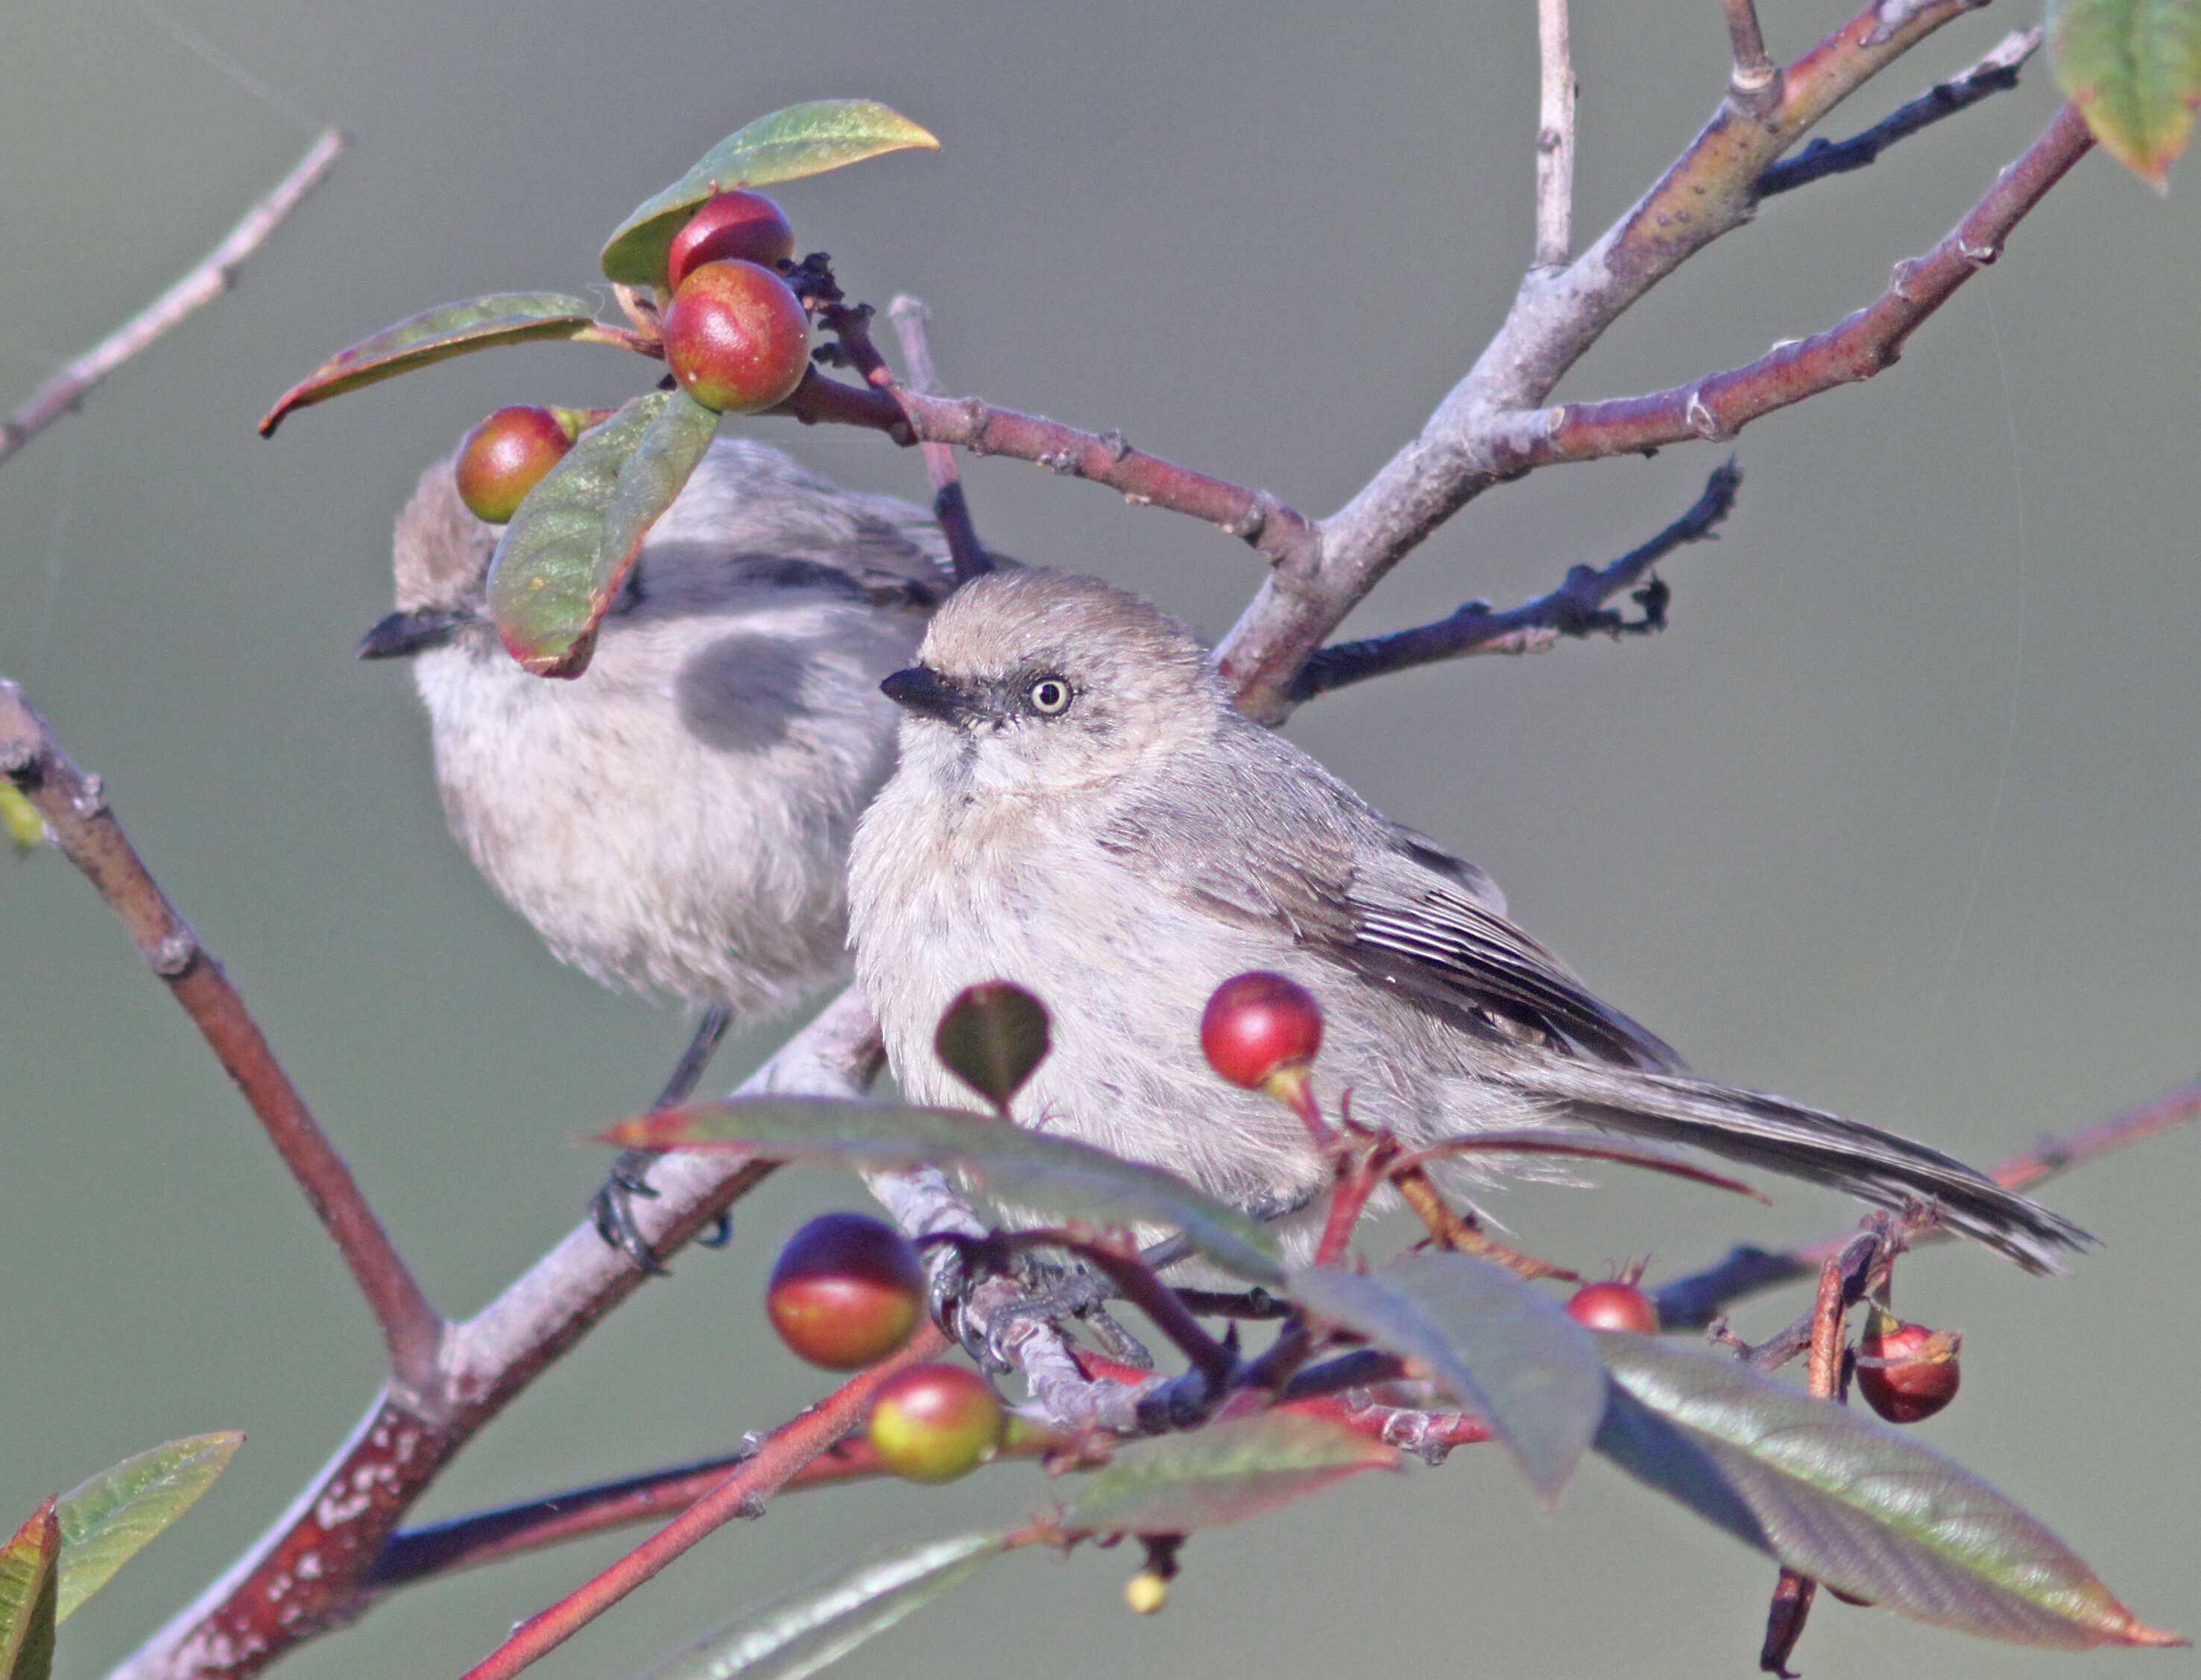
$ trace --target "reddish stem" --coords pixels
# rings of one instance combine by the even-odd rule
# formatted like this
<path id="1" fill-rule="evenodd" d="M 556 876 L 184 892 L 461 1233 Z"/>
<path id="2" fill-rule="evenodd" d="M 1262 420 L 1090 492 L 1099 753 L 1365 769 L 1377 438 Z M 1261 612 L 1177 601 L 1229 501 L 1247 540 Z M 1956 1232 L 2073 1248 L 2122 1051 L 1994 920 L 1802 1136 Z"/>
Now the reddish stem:
<path id="1" fill-rule="evenodd" d="M 771 1496 L 809 1464 L 864 1424 L 877 1391 L 889 1377 L 946 1349 L 948 1341 L 929 1324 L 907 1348 L 853 1377 L 820 1402 L 771 1433 L 755 1452 L 663 1529 L 565 1598 L 519 1624 L 497 1649 L 467 1671 L 462 1680 L 508 1680 L 554 1649 L 733 1518 L 760 1516 Z"/>
<path id="2" fill-rule="evenodd" d="M 2067 104 L 2025 155 L 2004 169 L 1993 187 L 1950 233 L 1925 255 L 1898 264 L 1890 286 L 1880 297 L 1827 332 L 1781 344 L 1749 364 L 1652 395 L 1573 404 L 1517 417 L 1493 440 L 1494 449 L 1514 469 L 1588 460 L 1698 438 L 1729 439 L 1752 420 L 1844 384 L 1868 379 L 1895 363 L 1907 338 L 1973 275 L 1996 259 L 2012 229 L 2094 144 L 2078 107 Z"/>
<path id="3" fill-rule="evenodd" d="M 431 1393 L 444 1326 L 373 1213 L 346 1164 L 317 1124 L 230 980 L 159 888 L 106 803 L 98 778 L 83 772 L 63 751 L 45 720 L 29 707 L 17 684 L 0 678 L 0 770 L 39 811 L 60 849 L 87 878 L 122 923 L 144 958 L 185 1011 L 243 1095 L 336 1244 L 383 1333 L 394 1386 L 416 1398 Z"/>
<path id="4" fill-rule="evenodd" d="M 944 443 L 928 441 L 920 445 L 935 494 L 933 513 L 947 537 L 958 584 L 992 570 L 993 563 L 978 540 L 952 449 Z M 929 313 L 920 299 L 898 294 L 888 308 L 909 372 L 906 389 L 921 394 L 937 394 L 938 384 L 924 324 Z"/>
<path id="5" fill-rule="evenodd" d="M 1132 503 L 1156 505 L 1208 521 L 1248 543 L 1278 566 L 1310 563 L 1316 540 L 1312 522 L 1265 491 L 1252 490 L 1146 454 L 1130 446 L 1120 432 L 1091 433 L 1037 416 L 990 406 L 974 397 L 958 399 L 848 385 L 813 371 L 780 409 L 805 422 L 864 426 L 883 432 L 901 445 L 930 442 L 1030 461 L 1114 488 Z"/>

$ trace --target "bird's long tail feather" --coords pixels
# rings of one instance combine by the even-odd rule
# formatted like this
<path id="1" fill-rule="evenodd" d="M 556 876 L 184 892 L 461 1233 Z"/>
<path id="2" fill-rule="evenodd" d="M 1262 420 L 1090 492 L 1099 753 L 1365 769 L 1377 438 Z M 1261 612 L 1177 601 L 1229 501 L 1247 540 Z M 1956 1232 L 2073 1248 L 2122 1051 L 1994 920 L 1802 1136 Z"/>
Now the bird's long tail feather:
<path id="1" fill-rule="evenodd" d="M 1593 1125 L 1638 1137 L 1686 1144 L 1733 1160 L 1841 1190 L 1891 1209 L 1922 1197 L 1937 1203 L 1945 1225 L 2000 1252 L 2033 1272 L 2061 1272 L 2063 1254 L 2092 1246 L 2096 1240 L 2069 1220 L 1939 1150 L 1858 1121 L 1807 1107 L 1783 1098 L 1691 1078 L 1554 1057 L 1508 1069 L 1508 1078 L 1523 1095 Z"/>

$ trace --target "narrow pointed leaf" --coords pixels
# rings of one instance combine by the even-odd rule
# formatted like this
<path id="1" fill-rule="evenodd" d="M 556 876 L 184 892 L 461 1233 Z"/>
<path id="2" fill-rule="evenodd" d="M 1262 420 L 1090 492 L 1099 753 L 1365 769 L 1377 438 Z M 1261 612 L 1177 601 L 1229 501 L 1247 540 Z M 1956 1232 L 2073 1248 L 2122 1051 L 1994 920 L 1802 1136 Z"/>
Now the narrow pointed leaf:
<path id="1" fill-rule="evenodd" d="M 271 436 L 284 418 L 293 411 L 421 367 L 478 350 L 541 339 L 571 339 L 588 335 L 595 326 L 591 307 L 584 300 L 553 292 L 490 294 L 436 308 L 399 322 L 337 354 L 279 398 L 257 425 L 261 436 Z"/>
<path id="2" fill-rule="evenodd" d="M 1128 1161 L 1092 1147 L 966 1111 L 848 1100 L 768 1096 L 699 1104 L 621 1123 L 602 1133 L 599 1141 L 630 1148 L 737 1147 L 766 1159 L 863 1171 L 903 1171 L 926 1165 L 962 1171 L 995 1198 L 1051 1219 L 1116 1225 L 1162 1225 L 1176 1228 L 1215 1263 L 1251 1281 L 1275 1286 L 1284 1276 L 1272 1236 L 1259 1223 L 1159 1169 Z"/>
<path id="3" fill-rule="evenodd" d="M 1013 1096 L 1047 1054 L 1050 1047 L 1048 1013 L 1038 998 L 1009 981 L 992 981 L 971 986 L 959 994 L 942 1016 L 935 1037 L 936 1054 L 953 1074 L 995 1107 L 1006 1110 Z"/>
<path id="4" fill-rule="evenodd" d="M 938 150 L 939 141 L 924 129 L 877 101 L 837 99 L 801 103 L 763 116 L 719 142 L 676 183 L 646 201 L 627 217 L 607 244 L 600 258 L 603 273 L 613 281 L 636 285 L 662 285 L 670 241 L 696 209 L 717 190 L 742 185 L 755 186 L 816 174 L 888 152 L 913 148 Z"/>
<path id="5" fill-rule="evenodd" d="M 1396 1450 L 1331 1420 L 1288 1413 L 1218 1421 L 1195 1431 L 1140 1441 L 1118 1449 L 1111 1463 L 1083 1483 L 1059 1521 L 1071 1534 L 1186 1534 L 1241 1521 L 1319 1491 L 1343 1478 L 1372 1469 L 1396 1469 L 1401 1461 Z"/>
<path id="6" fill-rule="evenodd" d="M 825 1669 L 967 1578 L 983 1564 L 1012 1548 L 1009 1540 L 1001 1535 L 972 1534 L 934 1541 L 855 1567 L 758 1608 L 702 1638 L 649 1672 L 645 1680 L 801 1680 Z"/>
<path id="7" fill-rule="evenodd" d="M 677 388 L 637 397 L 585 434 L 529 492 L 504 532 L 491 563 L 487 588 L 491 615 L 508 650 L 524 667 L 540 676 L 574 678 L 587 669 L 598 624 L 614 601 L 650 526 L 672 505 L 713 441 L 719 417 Z"/>
<path id="8" fill-rule="evenodd" d="M 1775 1559 L 1840 1591 L 1921 1620 L 2017 1643 L 2075 1649 L 2103 1644 L 2157 1645 L 2180 1642 L 2138 1622 L 2082 1561 L 2028 1513 L 1945 1456 L 1834 1402 L 1814 1398 L 1725 1355 L 1622 1333 L 1603 1332 L 1596 1339 L 1616 1385 L 1595 1447 L 1628 1471 Z"/>
<path id="9" fill-rule="evenodd" d="M 2056 77 L 2065 93 L 2078 103 L 2090 129 L 2104 149 L 2159 191 L 2165 187 L 2169 167 L 2182 154 L 2191 137 L 2197 101 L 2201 101 L 2201 0 L 2058 0 L 2051 12 L 2051 50 Z"/>
<path id="10" fill-rule="evenodd" d="M 1464 1254 L 1442 1252 L 1408 1255 L 1365 1278 L 1331 1266 L 1296 1268 L 1286 1285 L 1288 1297 L 1324 1318 L 1357 1331 L 1378 1348 L 1401 1357 L 1487 1423 L 1543 1501 L 1554 1501 L 1597 1432 L 1608 1394 L 1605 1373 L 1589 1336 L 1558 1304 L 1495 1264 Z"/>
<path id="11" fill-rule="evenodd" d="M 55 1644 L 57 1563 L 62 1543 L 55 1500 L 49 1498 L 0 1548 L 0 1680 L 49 1680 Z"/>
<path id="12" fill-rule="evenodd" d="M 180 1440 L 136 1455 L 88 1479 L 60 1499 L 57 1514 L 64 1545 L 59 1566 L 57 1619 L 64 1620 L 134 1554 L 193 1505 L 225 1469 L 244 1437 L 239 1432 L 224 1431 Z"/>

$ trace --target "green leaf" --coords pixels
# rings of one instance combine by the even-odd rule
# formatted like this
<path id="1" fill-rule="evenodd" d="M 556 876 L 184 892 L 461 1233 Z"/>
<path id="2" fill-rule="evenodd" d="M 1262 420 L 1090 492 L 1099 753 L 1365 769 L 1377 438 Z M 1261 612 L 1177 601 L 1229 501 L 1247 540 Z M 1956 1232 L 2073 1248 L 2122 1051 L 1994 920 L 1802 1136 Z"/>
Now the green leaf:
<path id="1" fill-rule="evenodd" d="M 540 676 L 576 678 L 588 668 L 598 624 L 613 603 L 650 526 L 671 506 L 711 444 L 719 416 L 677 388 L 637 397 L 585 434 L 529 492 L 508 524 L 492 559 L 487 585 L 491 615 L 507 649 L 524 667 Z"/>
<path id="2" fill-rule="evenodd" d="M 0 1680 L 49 1680 L 55 1647 L 57 1561 L 62 1542 L 55 1500 L 49 1498 L 0 1548 Z"/>
<path id="3" fill-rule="evenodd" d="M 1071 1534 L 1184 1534 L 1241 1521 L 1310 1495 L 1347 1477 L 1369 1470 L 1399 1467 L 1397 1451 L 1329 1419 L 1277 1412 L 1210 1424 L 1198 1430 L 1138 1441 L 1118 1449 L 1110 1463 L 1083 1483 L 1059 1521 Z"/>
<path id="4" fill-rule="evenodd" d="M 992 981 L 970 986 L 956 996 L 941 1019 L 935 1037 L 936 1054 L 953 1074 L 995 1107 L 1005 1112 L 1012 1098 L 1050 1049 L 1048 1010 L 1033 994 L 1007 981 Z"/>
<path id="5" fill-rule="evenodd" d="M 676 183 L 646 201 L 627 217 L 607 244 L 600 258 L 603 274 L 616 282 L 636 285 L 662 285 L 670 240 L 698 207 L 717 191 L 738 186 L 755 186 L 813 175 L 901 149 L 939 149 L 939 140 L 920 126 L 874 100 L 842 99 L 801 103 L 760 117 L 719 143 Z"/>
<path id="6" fill-rule="evenodd" d="M 257 425 L 261 436 L 271 436 L 284 418 L 293 411 L 424 366 L 482 349 L 543 339 L 585 338 L 596 330 L 590 305 L 582 300 L 553 292 L 490 294 L 434 308 L 399 322 L 337 354 L 280 397 Z"/>
<path id="7" fill-rule="evenodd" d="M 2183 1642 L 2139 1623 L 2083 1562 L 2029 1514 L 1947 1458 L 1844 1407 L 1808 1395 L 1728 1356 L 1624 1333 L 1599 1332 L 1596 1339 L 1616 1385 L 1594 1446 L 1635 1476 L 1769 1555 L 1843 1592 L 1922 1620 L 2012 1642 L 2066 1648 Z"/>
<path id="8" fill-rule="evenodd" d="M 2106 150 L 2159 191 L 2166 189 L 2168 168 L 2183 152 L 2191 137 L 2197 101 L 2201 101 L 2201 0 L 2057 0 L 2051 10 L 2051 53 L 2056 77 L 2063 91 L 2078 104 L 2093 135 Z"/>
<path id="9" fill-rule="evenodd" d="M 696 1642 L 649 1672 L 646 1680 L 801 1680 L 827 1667 L 966 1579 L 982 1565 L 1012 1548 L 1011 1540 L 1001 1535 L 974 1534 L 936 1540 L 862 1565 L 758 1608 Z"/>
<path id="10" fill-rule="evenodd" d="M 29 799 L 10 783 L 0 780 L 0 829 L 19 856 L 27 856 L 44 843 L 45 835 L 43 819 Z"/>
<path id="11" fill-rule="evenodd" d="M 866 1171 L 903 1171 L 926 1165 L 961 1170 L 997 1199 L 1055 1218 L 1112 1225 L 1159 1225 L 1175 1228 L 1217 1265 L 1252 1281 L 1274 1286 L 1284 1278 L 1273 1237 L 1262 1225 L 1167 1173 L 1066 1138 L 1028 1131 L 999 1119 L 958 1110 L 826 1098 L 760 1096 L 699 1104 L 621 1123 L 602 1133 L 600 1141 L 632 1148 L 739 1147 L 769 1160 Z"/>
<path id="12" fill-rule="evenodd" d="M 1365 1335 L 1375 1346 L 1400 1357 L 1487 1422 L 1545 1502 L 1555 1501 L 1598 1430 L 1609 1386 L 1588 1334 L 1555 1301 L 1495 1264 L 1464 1254 L 1438 1252 L 1405 1256 L 1365 1278 L 1332 1266 L 1302 1267 L 1292 1272 L 1285 1291 L 1291 1299 L 1320 1316 Z"/>
<path id="13" fill-rule="evenodd" d="M 57 1619 L 64 1620 L 142 1548 L 183 1514 L 217 1480 L 244 1438 L 240 1432 L 223 1431 L 184 1439 L 138 1454 L 86 1480 L 60 1500 L 57 1515 L 63 1542 L 59 1568 Z"/>

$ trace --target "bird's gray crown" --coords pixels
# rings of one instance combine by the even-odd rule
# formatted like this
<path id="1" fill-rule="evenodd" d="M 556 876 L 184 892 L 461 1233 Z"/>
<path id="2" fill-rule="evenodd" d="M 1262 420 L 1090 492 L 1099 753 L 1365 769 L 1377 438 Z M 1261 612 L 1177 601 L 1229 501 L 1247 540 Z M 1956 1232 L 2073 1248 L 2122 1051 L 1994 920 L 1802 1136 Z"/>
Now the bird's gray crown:
<path id="1" fill-rule="evenodd" d="M 920 662 L 950 682 L 992 684 L 1029 673 L 1055 671 L 1077 683 L 1099 687 L 1115 677 L 1190 690 L 1205 682 L 1205 655 L 1191 630 L 1143 598 L 1099 579 L 1035 567 L 988 573 L 960 589 L 936 614 L 919 649 Z"/>

